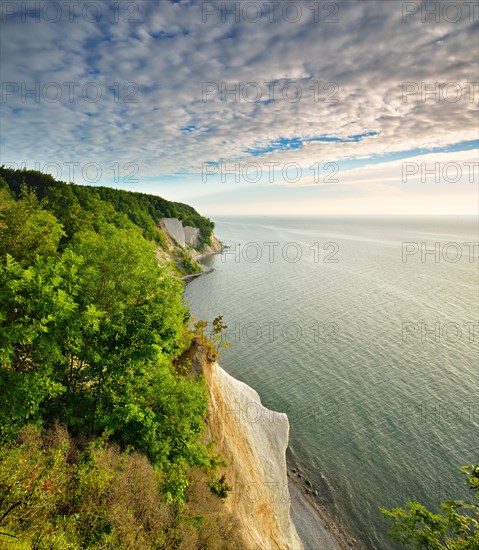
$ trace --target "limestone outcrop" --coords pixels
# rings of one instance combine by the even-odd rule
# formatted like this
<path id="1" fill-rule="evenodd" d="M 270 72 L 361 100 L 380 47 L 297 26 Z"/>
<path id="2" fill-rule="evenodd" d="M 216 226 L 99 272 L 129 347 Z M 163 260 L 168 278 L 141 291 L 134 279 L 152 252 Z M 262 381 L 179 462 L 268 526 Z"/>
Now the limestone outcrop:
<path id="1" fill-rule="evenodd" d="M 263 406 L 256 391 L 226 373 L 218 364 L 214 363 L 208 371 L 206 376 L 210 393 L 210 406 L 208 426 L 212 437 L 217 443 L 217 448 L 228 463 L 227 474 L 227 482 L 233 487 L 225 503 L 239 519 L 243 529 L 242 536 L 248 541 L 252 549 L 261 548 L 267 550 L 301 550 L 303 546 L 290 517 L 290 498 L 287 475 L 286 456 L 289 433 L 289 422 L 286 414 L 272 411 Z"/>
<path id="2" fill-rule="evenodd" d="M 202 242 L 199 228 L 190 226 L 184 226 L 180 220 L 176 218 L 162 218 L 161 221 L 162 226 L 171 238 L 184 248 L 187 246 L 194 248 L 198 248 L 201 246 Z M 211 245 L 205 245 L 205 252 L 210 253 L 215 252 L 221 249 L 221 245 L 213 234 L 211 237 Z"/>
<path id="3" fill-rule="evenodd" d="M 163 218 L 161 220 L 164 224 L 164 226 L 170 237 L 172 237 L 180 246 L 185 247 L 185 234 L 184 229 L 182 223 L 179 219 L 175 218 Z"/>
<path id="4" fill-rule="evenodd" d="M 209 393 L 209 407 L 205 435 L 205 443 L 215 442 L 215 447 L 228 464 L 224 471 L 226 482 L 231 488 L 224 504 L 241 524 L 241 537 L 247 544 L 244 550 L 302 550 L 303 546 L 290 516 L 290 498 L 287 474 L 286 460 L 289 432 L 289 422 L 286 414 L 272 411 L 263 406 L 257 392 L 228 374 L 211 358 L 201 342 L 195 341 L 182 360 L 189 365 L 191 374 L 195 376 L 204 375 Z"/>

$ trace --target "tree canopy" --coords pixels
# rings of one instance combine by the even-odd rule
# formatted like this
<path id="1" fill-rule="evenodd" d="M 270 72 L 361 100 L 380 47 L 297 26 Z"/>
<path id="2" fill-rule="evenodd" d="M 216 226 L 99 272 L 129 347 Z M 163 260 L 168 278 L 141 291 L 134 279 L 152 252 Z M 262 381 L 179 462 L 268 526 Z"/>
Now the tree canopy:
<path id="1" fill-rule="evenodd" d="M 470 500 L 446 500 L 441 504 L 439 513 L 433 512 L 417 501 L 407 503 L 407 509 L 397 508 L 391 510 L 381 509 L 383 516 L 393 520 L 393 524 L 389 534 L 391 539 L 418 550 L 479 550 L 479 465 L 462 466 L 462 472 L 466 477 L 466 484 L 470 490 L 471 496 Z"/>
<path id="2" fill-rule="evenodd" d="M 181 203 L 168 201 L 158 196 L 101 186 L 85 186 L 57 181 L 50 175 L 32 170 L 20 170 L 0 166 L 0 177 L 3 181 L 3 188 L 7 187 L 15 198 L 19 198 L 25 183 L 34 192 L 39 201 L 44 201 L 43 205 L 46 210 L 54 214 L 63 225 L 68 240 L 79 230 L 89 228 L 97 229 L 100 224 L 108 222 L 120 227 L 128 220 L 141 229 L 144 236 L 151 240 L 161 240 L 161 235 L 158 230 L 159 219 L 165 217 L 175 217 L 181 220 L 183 224 L 199 228 L 201 237 L 208 244 L 214 228 L 214 222 L 200 215 L 192 206 Z"/>
<path id="3" fill-rule="evenodd" d="M 207 399 L 203 380 L 178 375 L 172 363 L 192 340 L 188 329 L 189 313 L 182 301 L 182 283 L 158 264 L 152 244 L 142 227 L 101 197 L 109 194 L 58 183 L 48 176 L 30 172 L 13 172 L 2 169 L 0 192 L 0 384 L 2 396 L 0 403 L 0 442 L 9 445 L 27 424 L 46 428 L 59 421 L 75 437 L 104 437 L 126 449 L 133 449 L 145 455 L 165 473 L 165 491 L 171 499 L 182 499 L 188 467 L 210 467 L 215 462 L 199 439 L 206 415 Z M 124 196 L 112 192 L 112 198 Z M 141 200 L 134 195 L 133 204 Z"/>

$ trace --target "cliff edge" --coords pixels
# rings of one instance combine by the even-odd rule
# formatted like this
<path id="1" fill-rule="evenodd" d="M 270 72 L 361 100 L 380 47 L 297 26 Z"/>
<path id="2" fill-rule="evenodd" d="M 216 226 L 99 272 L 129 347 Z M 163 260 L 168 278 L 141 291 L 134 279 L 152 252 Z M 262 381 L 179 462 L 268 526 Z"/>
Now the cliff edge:
<path id="1" fill-rule="evenodd" d="M 263 406 L 257 392 L 228 374 L 210 358 L 200 343 L 194 342 L 189 357 L 193 374 L 204 374 L 209 392 L 209 408 L 205 436 L 206 442 L 215 442 L 216 448 L 228 464 L 224 471 L 227 483 L 231 488 L 224 504 L 241 525 L 241 536 L 247 545 L 244 550 L 302 550 L 303 546 L 290 517 L 290 497 L 287 478 L 286 455 L 289 433 L 289 422 L 286 414 L 274 412 Z"/>
<path id="2" fill-rule="evenodd" d="M 160 221 L 160 228 L 172 239 L 174 243 L 186 249 L 191 248 L 198 250 L 201 249 L 203 253 L 207 254 L 217 252 L 221 250 L 221 244 L 213 233 L 211 234 L 209 244 L 204 241 L 201 236 L 200 229 L 196 227 L 188 226 L 183 226 L 182 221 L 176 218 L 162 218 Z"/>

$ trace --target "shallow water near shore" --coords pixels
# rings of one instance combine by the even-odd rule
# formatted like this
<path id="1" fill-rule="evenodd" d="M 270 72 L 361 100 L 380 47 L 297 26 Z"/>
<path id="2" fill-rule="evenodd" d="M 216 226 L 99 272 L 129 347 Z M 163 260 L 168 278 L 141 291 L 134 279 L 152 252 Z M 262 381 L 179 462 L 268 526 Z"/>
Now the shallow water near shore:
<path id="1" fill-rule="evenodd" d="M 326 514 L 343 525 L 349 536 L 357 539 L 356 549 L 398 548 L 386 536 L 389 523 L 382 518 L 377 508 L 404 505 L 407 499 L 417 499 L 433 509 L 446 498 L 463 498 L 467 496 L 458 467 L 477 461 L 479 416 L 478 385 L 478 250 L 464 243 L 478 242 L 477 222 L 473 217 L 369 218 L 302 218 L 244 217 L 215 219 L 217 237 L 231 248 L 220 254 L 202 259 L 213 271 L 188 283 L 184 294 L 194 317 L 210 321 L 223 314 L 231 347 L 222 351 L 220 362 L 226 371 L 257 390 L 267 408 L 287 413 L 290 421 L 290 463 L 299 465 Z M 249 421 L 255 422 L 255 410 L 238 411 Z"/>

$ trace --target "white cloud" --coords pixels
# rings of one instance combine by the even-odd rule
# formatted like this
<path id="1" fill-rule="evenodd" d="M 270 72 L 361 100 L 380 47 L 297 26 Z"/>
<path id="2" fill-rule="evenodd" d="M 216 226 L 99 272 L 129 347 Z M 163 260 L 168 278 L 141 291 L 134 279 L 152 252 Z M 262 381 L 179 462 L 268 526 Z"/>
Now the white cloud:
<path id="1" fill-rule="evenodd" d="M 468 151 L 435 153 L 413 156 L 400 160 L 394 160 L 373 164 L 367 164 L 359 168 L 355 168 L 338 172 L 335 177 L 340 185 L 366 185 L 370 186 L 377 185 L 392 184 L 404 187 L 412 184 L 443 185 L 456 186 L 460 184 L 469 187 L 471 193 L 476 193 L 479 185 L 479 150 L 472 150 Z M 323 185 L 324 183 L 318 183 L 313 176 L 303 178 L 296 183 L 283 180 L 275 182 L 275 184 L 289 187 Z"/>
<path id="2" fill-rule="evenodd" d="M 23 22 L 18 18 L 2 23 L 2 83 L 27 84 L 57 82 L 65 93 L 59 103 L 22 101 L 21 94 L 10 95 L 2 103 L 1 162 L 97 162 L 103 166 L 131 162 L 139 164 L 140 176 L 160 176 L 185 171 L 200 173 L 203 162 L 244 159 L 249 148 L 264 147 L 278 138 L 307 138 L 325 134 L 342 137 L 371 132 L 379 133 L 356 143 L 308 143 L 298 150 L 273 152 L 250 160 L 298 163 L 303 166 L 421 148 L 444 147 L 477 138 L 478 88 L 472 102 L 466 82 L 477 81 L 477 50 L 472 47 L 477 29 L 466 15 L 458 22 L 421 22 L 420 16 L 402 22 L 402 2 L 339 2 L 338 23 L 314 22 L 313 11 L 304 9 L 301 21 L 292 24 L 281 17 L 272 24 L 266 17 L 254 24 L 228 17 L 225 23 L 214 17 L 204 23 L 200 3 L 160 1 L 135 3 L 139 10 L 130 23 L 122 10 L 117 24 L 110 4 L 101 2 L 103 16 L 99 24 L 79 18 L 72 22 Z M 214 82 L 218 86 L 256 82 L 265 94 L 268 82 L 276 82 L 278 91 L 291 82 L 300 87 L 303 97 L 295 103 L 280 98 L 273 102 L 223 101 L 219 96 L 202 101 L 203 82 Z M 462 97 L 454 103 L 440 86 L 437 101 L 421 92 L 422 83 L 430 87 L 437 83 L 454 82 L 461 88 Z M 324 86 L 330 81 L 338 84 L 337 103 L 315 101 L 311 87 L 317 81 L 321 98 L 332 91 Z M 96 104 L 82 98 L 80 91 L 91 81 L 102 89 L 102 97 Z M 64 82 L 79 82 L 74 102 L 69 102 Z M 137 86 L 136 103 L 127 103 L 128 81 Z M 403 83 L 417 82 L 418 93 L 403 95 Z M 379 168 L 367 168 L 363 180 Z"/>

